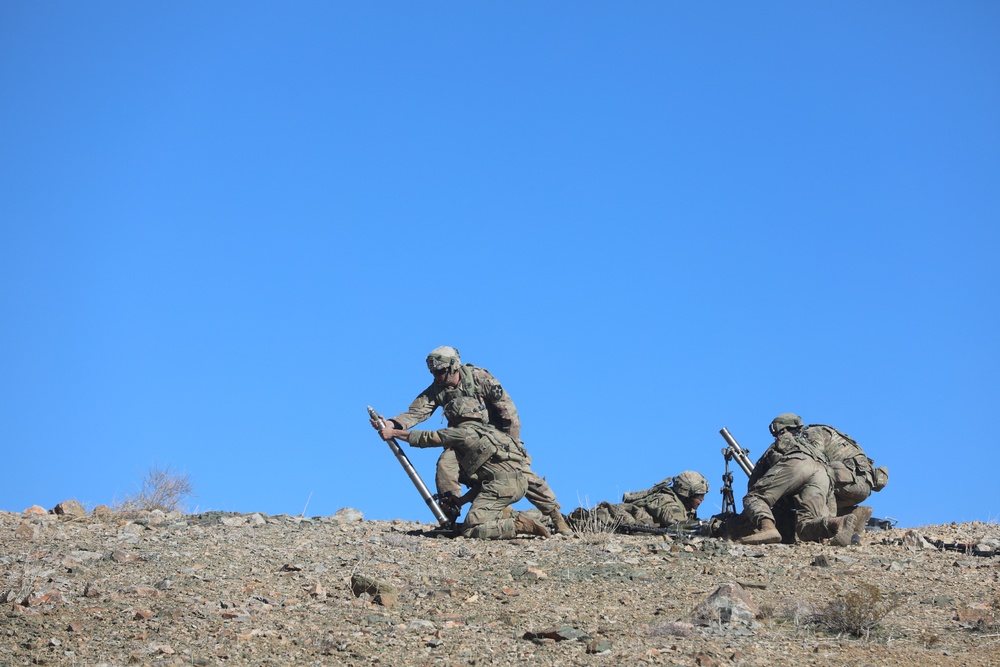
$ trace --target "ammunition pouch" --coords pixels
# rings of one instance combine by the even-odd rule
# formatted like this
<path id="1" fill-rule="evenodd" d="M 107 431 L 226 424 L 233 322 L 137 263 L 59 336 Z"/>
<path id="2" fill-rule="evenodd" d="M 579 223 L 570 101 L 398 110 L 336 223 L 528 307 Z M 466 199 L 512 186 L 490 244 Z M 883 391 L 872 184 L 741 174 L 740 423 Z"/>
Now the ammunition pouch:
<path id="1" fill-rule="evenodd" d="M 884 465 L 874 469 L 874 480 L 875 482 L 872 487 L 872 490 L 876 492 L 881 491 L 887 484 L 889 479 L 888 470 Z"/>

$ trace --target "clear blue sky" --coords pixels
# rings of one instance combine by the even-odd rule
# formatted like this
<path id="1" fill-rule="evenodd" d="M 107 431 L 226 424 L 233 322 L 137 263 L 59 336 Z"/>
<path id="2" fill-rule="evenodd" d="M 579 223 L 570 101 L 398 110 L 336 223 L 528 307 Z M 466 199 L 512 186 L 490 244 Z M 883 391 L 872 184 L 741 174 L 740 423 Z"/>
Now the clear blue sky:
<path id="1" fill-rule="evenodd" d="M 769 420 L 787 410 L 849 432 L 892 475 L 889 486 L 871 499 L 876 513 L 909 525 L 998 518 L 998 267 L 1000 207 L 1000 5 L 994 2 L 760 3 L 64 2 L 10 2 L 0 5 L 0 441 L 4 459 L 0 509 L 15 511 L 74 498 L 92 506 L 129 492 L 152 464 L 187 471 L 196 487 L 190 509 L 323 515 L 351 506 L 373 519 L 433 520 L 401 468 L 367 423 L 366 404 L 390 415 L 402 411 L 430 379 L 423 358 L 436 345 L 451 345 L 501 379 L 520 411 L 526 445 L 566 509 L 620 497 L 687 468 L 702 471 L 713 485 L 701 515 L 718 511 L 724 425 L 757 457 L 767 445 Z M 431 484 L 436 450 L 411 450 L 411 459 Z M 737 500 L 746 490 L 737 468 Z"/>

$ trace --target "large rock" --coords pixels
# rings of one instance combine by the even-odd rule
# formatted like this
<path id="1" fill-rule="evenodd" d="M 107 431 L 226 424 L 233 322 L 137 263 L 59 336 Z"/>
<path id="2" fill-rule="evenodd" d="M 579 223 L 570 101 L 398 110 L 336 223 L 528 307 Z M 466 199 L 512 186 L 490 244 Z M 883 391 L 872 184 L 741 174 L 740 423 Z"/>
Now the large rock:
<path id="1" fill-rule="evenodd" d="M 746 590 L 737 583 L 730 582 L 720 586 L 705 600 L 696 607 L 693 613 L 694 618 L 703 623 L 720 623 L 725 624 L 738 623 L 749 624 L 753 622 L 759 612 L 758 606 Z"/>
<path id="2" fill-rule="evenodd" d="M 346 507 L 338 510 L 333 516 L 333 520 L 340 523 L 345 523 L 358 521 L 362 521 L 364 517 L 363 513 L 358 510 L 351 508 L 347 508 Z"/>
<path id="3" fill-rule="evenodd" d="M 57 515 L 73 518 L 74 517 L 85 517 L 87 513 L 86 509 L 77 500 L 67 500 L 57 504 L 51 512 Z"/>

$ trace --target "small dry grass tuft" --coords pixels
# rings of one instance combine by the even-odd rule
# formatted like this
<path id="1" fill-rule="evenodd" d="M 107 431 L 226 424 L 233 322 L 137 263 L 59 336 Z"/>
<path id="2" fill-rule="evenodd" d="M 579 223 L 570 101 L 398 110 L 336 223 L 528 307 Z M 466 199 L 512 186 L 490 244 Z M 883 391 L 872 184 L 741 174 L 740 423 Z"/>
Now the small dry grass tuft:
<path id="1" fill-rule="evenodd" d="M 185 500 L 194 495 L 192 482 L 188 474 L 174 471 L 169 466 L 161 467 L 153 465 L 147 472 L 136 491 L 114 502 L 112 510 L 125 514 L 156 510 L 167 512 L 185 510 Z"/>
<path id="2" fill-rule="evenodd" d="M 613 519 L 609 522 L 599 520 L 596 512 L 592 511 L 588 504 L 580 507 L 586 511 L 582 513 L 575 512 L 569 515 L 571 529 L 577 537 L 588 543 L 603 543 L 608 541 L 610 537 L 616 534 L 617 530 L 622 523 L 621 519 Z"/>
<path id="3" fill-rule="evenodd" d="M 837 632 L 845 632 L 858 637 L 868 638 L 872 630 L 878 627 L 886 616 L 899 606 L 900 602 L 897 598 L 884 595 L 879 587 L 866 583 L 860 583 L 858 588 L 845 594 L 830 603 L 823 609 L 817 613 L 815 621 Z"/>

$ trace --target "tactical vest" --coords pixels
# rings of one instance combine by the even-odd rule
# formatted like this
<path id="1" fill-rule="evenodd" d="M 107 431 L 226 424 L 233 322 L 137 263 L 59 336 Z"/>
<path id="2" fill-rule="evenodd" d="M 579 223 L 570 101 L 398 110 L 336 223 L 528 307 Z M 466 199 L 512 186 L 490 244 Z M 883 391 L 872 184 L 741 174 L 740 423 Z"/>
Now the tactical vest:
<path id="1" fill-rule="evenodd" d="M 489 425 L 476 422 L 466 422 L 457 427 L 471 430 L 479 437 L 474 443 L 468 446 L 455 448 L 456 457 L 463 473 L 472 476 L 486 462 L 492 460 L 499 462 L 509 461 L 519 463 L 525 460 L 524 450 L 509 436 Z"/>
<path id="2" fill-rule="evenodd" d="M 804 454 L 820 462 L 825 463 L 829 460 L 823 450 L 800 433 L 794 433 L 787 431 L 779 435 L 772 447 L 775 452 L 782 456 L 786 456 L 799 453 Z"/>
<path id="3" fill-rule="evenodd" d="M 453 399 L 461 397 L 467 397 L 476 399 L 485 405 L 489 413 L 489 422 L 499 429 L 500 424 L 491 401 L 487 400 L 486 390 L 477 384 L 473 371 L 476 367 L 471 364 L 465 364 L 459 368 L 459 381 L 456 387 L 441 386 L 432 398 L 436 405 L 445 406 Z"/>
<path id="4" fill-rule="evenodd" d="M 804 434 L 809 429 L 825 429 L 831 433 L 831 446 L 827 454 L 831 462 L 841 461 L 855 476 L 866 478 L 869 484 L 875 486 L 874 460 L 868 458 L 857 442 L 848 435 L 832 426 L 820 424 L 810 424 L 803 429 Z"/>
<path id="5" fill-rule="evenodd" d="M 669 477 L 659 483 L 648 489 L 636 492 L 626 492 L 622 498 L 622 503 L 634 503 L 643 499 L 651 495 L 664 492 L 670 489 L 670 485 L 673 481 L 673 477 Z"/>

